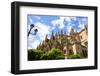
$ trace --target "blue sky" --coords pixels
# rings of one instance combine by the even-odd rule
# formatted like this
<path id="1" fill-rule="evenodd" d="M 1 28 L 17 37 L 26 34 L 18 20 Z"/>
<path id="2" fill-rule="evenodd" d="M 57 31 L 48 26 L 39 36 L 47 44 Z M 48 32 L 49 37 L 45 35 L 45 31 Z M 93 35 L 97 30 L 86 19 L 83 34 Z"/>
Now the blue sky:
<path id="1" fill-rule="evenodd" d="M 35 26 L 32 30 L 31 33 L 34 33 L 34 29 L 38 29 L 38 31 L 36 35 L 30 34 L 28 38 L 28 49 L 32 49 L 30 48 L 36 49 L 37 46 L 44 40 L 46 35 L 48 35 L 48 37 L 49 39 L 53 30 L 54 33 L 59 32 L 62 30 L 66 32 L 68 35 L 71 29 L 71 28 L 75 28 L 73 29 L 78 32 L 82 30 L 81 29 L 85 28 L 84 27 L 84 25 L 88 25 L 88 19 L 87 17 L 73 16 L 52 16 L 38 15 L 28 15 L 27 18 L 27 27 L 29 32 L 30 26 L 32 24 L 36 25 Z"/>

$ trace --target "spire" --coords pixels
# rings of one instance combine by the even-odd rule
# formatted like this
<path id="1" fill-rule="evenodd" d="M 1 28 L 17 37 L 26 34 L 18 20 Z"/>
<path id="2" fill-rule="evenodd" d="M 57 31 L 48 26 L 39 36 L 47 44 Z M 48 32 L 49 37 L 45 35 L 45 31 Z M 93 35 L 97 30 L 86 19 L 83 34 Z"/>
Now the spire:
<path id="1" fill-rule="evenodd" d="M 85 27 L 85 30 L 87 30 L 87 25 L 83 26 Z"/>
<path id="2" fill-rule="evenodd" d="M 57 35 L 57 31 L 55 34 L 56 38 L 58 34 Z"/>
<path id="3" fill-rule="evenodd" d="M 66 35 L 66 31 L 64 31 L 64 35 Z"/>
<path id="4" fill-rule="evenodd" d="M 54 36 L 54 32 L 52 30 L 51 38 L 52 40 Z"/>
<path id="5" fill-rule="evenodd" d="M 60 36 L 60 31 L 58 31 L 58 36 Z"/>
<path id="6" fill-rule="evenodd" d="M 73 28 L 71 28 L 70 33 L 70 35 L 73 35 L 75 33 Z"/>
<path id="7" fill-rule="evenodd" d="M 48 40 L 48 35 L 46 35 L 45 38 L 45 42 L 49 41 Z"/>
<path id="8" fill-rule="evenodd" d="M 46 35 L 46 40 L 48 36 L 49 35 Z"/>
<path id="9" fill-rule="evenodd" d="M 85 25 L 84 28 L 85 26 L 86 34 L 88 33 L 88 28 L 87 27 L 89 26 Z"/>
<path id="10" fill-rule="evenodd" d="M 52 35 L 53 37 L 54 33 L 52 30 Z"/>
<path id="11" fill-rule="evenodd" d="M 63 35 L 63 30 L 61 30 L 61 35 Z"/>

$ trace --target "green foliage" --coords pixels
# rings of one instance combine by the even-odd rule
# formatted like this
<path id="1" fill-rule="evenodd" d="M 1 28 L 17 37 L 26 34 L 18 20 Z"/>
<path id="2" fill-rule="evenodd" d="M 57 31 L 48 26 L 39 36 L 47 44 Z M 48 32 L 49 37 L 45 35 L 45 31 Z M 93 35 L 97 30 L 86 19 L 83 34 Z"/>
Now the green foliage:
<path id="1" fill-rule="evenodd" d="M 61 50 L 54 48 L 52 48 L 52 49 L 45 53 L 44 52 L 40 50 L 30 49 L 28 51 L 28 60 L 49 60 L 60 59 L 64 59 L 65 57 Z"/>
<path id="2" fill-rule="evenodd" d="M 52 48 L 52 49 L 45 53 L 42 57 L 42 59 L 50 60 L 59 59 L 64 59 L 64 55 L 61 51 L 61 50 L 54 48 Z"/>
<path id="3" fill-rule="evenodd" d="M 75 54 L 67 56 L 69 60 L 70 59 L 78 59 L 82 57 L 78 54 L 74 55 Z"/>
<path id="4" fill-rule="evenodd" d="M 45 53 L 41 56 L 41 60 L 42 59 L 48 60 L 48 55 L 49 54 Z"/>
<path id="5" fill-rule="evenodd" d="M 28 60 L 40 60 L 41 56 L 43 55 L 43 51 L 40 50 L 30 49 L 28 51 Z"/>

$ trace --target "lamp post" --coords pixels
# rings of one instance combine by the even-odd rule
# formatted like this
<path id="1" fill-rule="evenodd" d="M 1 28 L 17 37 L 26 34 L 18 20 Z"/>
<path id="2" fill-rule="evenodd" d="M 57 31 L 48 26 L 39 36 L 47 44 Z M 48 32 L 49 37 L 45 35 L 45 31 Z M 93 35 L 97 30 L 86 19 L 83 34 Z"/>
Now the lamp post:
<path id="1" fill-rule="evenodd" d="M 34 34 L 35 36 L 37 34 L 38 30 L 38 29 L 33 30 L 35 31 Z"/>
<path id="2" fill-rule="evenodd" d="M 29 33 L 30 34 L 33 27 L 35 27 L 35 25 L 33 24 L 30 25 L 30 31 L 29 29 L 28 35 L 29 37 Z M 35 36 L 38 31 L 38 29 L 34 29 L 34 34 Z"/>

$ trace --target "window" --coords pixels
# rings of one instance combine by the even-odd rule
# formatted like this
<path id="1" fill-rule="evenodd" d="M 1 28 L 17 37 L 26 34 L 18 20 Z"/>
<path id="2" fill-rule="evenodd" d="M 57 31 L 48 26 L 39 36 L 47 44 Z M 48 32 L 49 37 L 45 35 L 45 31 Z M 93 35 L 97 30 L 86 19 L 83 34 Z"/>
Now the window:
<path id="1" fill-rule="evenodd" d="M 86 50 L 82 50 L 83 56 L 86 57 L 87 57 L 87 51 Z"/>
<path id="2" fill-rule="evenodd" d="M 82 36 L 80 36 L 80 39 L 82 39 Z"/>
<path id="3" fill-rule="evenodd" d="M 66 54 L 66 50 L 64 48 L 63 52 L 64 50 L 64 54 Z"/>
<path id="4" fill-rule="evenodd" d="M 69 55 L 70 55 L 74 54 L 72 50 L 69 50 Z"/>

